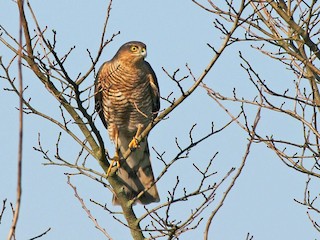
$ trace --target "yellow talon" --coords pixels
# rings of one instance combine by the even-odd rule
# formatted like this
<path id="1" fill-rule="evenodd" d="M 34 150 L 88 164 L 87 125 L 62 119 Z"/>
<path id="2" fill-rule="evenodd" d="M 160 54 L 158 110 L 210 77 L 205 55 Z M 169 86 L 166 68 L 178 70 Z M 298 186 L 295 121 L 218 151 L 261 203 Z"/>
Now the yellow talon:
<path id="1" fill-rule="evenodd" d="M 112 169 L 115 162 L 116 162 L 116 167 L 117 169 L 120 168 L 120 159 L 118 154 L 117 151 L 115 155 L 112 159 L 110 165 L 107 171 L 106 176 L 109 177 L 109 175 Z"/>
<path id="2" fill-rule="evenodd" d="M 142 132 L 143 125 L 139 124 L 137 130 L 137 131 L 131 142 L 130 142 L 128 147 L 131 149 L 135 149 L 139 147 L 138 137 L 139 137 Z"/>
<path id="3" fill-rule="evenodd" d="M 139 145 L 138 141 L 136 137 L 135 136 L 129 144 L 129 148 L 131 149 L 135 149 L 139 147 Z"/>

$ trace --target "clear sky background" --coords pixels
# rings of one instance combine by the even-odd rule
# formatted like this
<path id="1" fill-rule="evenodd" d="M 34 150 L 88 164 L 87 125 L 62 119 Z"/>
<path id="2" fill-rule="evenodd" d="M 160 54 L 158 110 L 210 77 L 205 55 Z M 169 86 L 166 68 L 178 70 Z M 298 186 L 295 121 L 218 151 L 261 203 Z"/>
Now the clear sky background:
<path id="1" fill-rule="evenodd" d="M 171 73 L 179 68 L 181 77 L 189 74 L 185 64 L 189 65 L 197 78 L 214 55 L 207 43 L 219 47 L 222 41 L 220 33 L 214 28 L 212 22 L 216 16 L 207 13 L 190 1 L 184 0 L 133 0 L 114 0 L 107 30 L 108 39 L 118 31 L 122 32 L 104 51 L 98 65 L 111 58 L 123 43 L 133 40 L 138 40 L 148 44 L 148 60 L 157 74 L 162 96 L 167 96 L 172 90 L 175 96 L 179 97 L 179 90 L 163 72 L 162 67 Z M 236 239 L 245 239 L 248 232 L 257 240 L 282 239 L 317 239 L 318 235 L 309 221 L 305 209 L 294 202 L 294 198 L 302 200 L 306 176 L 292 170 L 285 166 L 275 155 L 263 145 L 255 145 L 251 152 L 243 173 L 222 208 L 213 221 L 210 233 L 211 239 L 231 240 Z M 56 139 L 60 130 L 48 122 L 35 116 L 25 115 L 24 149 L 23 156 L 23 188 L 22 209 L 17 231 L 17 240 L 28 239 L 41 233 L 50 227 L 53 229 L 42 239 L 104 239 L 102 234 L 96 229 L 75 198 L 64 173 L 72 170 L 55 166 L 43 166 L 44 160 L 41 154 L 32 150 L 38 143 L 38 135 L 40 131 L 43 146 L 49 150 L 49 154 L 54 155 Z M 32 0 L 31 3 L 42 27 L 48 26 L 48 35 L 52 29 L 57 31 L 58 48 L 61 56 L 72 46 L 77 46 L 66 64 L 71 77 L 76 78 L 79 72 L 84 73 L 90 64 L 86 49 L 94 53 L 98 49 L 108 1 L 59 0 L 55 1 Z M 165 152 L 165 158 L 169 161 L 178 151 L 174 141 L 176 136 L 182 146 L 187 146 L 189 130 L 196 123 L 195 138 L 203 136 L 210 131 L 212 121 L 218 129 L 228 122 L 229 118 L 206 93 L 205 89 L 198 89 L 194 94 L 153 130 L 149 138 L 149 145 L 154 147 L 160 152 Z M 190 157 L 177 163 L 157 185 L 163 202 L 175 183 L 176 175 L 180 176 L 181 188 L 193 189 L 199 177 L 192 166 L 192 162 L 204 168 L 211 157 L 219 151 L 212 170 L 219 172 L 214 180 L 219 181 L 231 167 L 238 167 L 241 163 L 248 137 L 237 125 L 233 125 L 213 137 L 190 153 Z M 245 73 L 240 66 L 239 51 L 251 61 L 256 69 L 274 88 L 285 89 L 292 84 L 293 76 L 287 73 L 278 63 L 272 61 L 243 43 L 231 47 L 224 53 L 205 80 L 206 84 L 221 93 L 232 95 L 232 88 L 236 88 L 239 94 L 248 97 L 256 94 Z M 9 86 L 6 81 L 0 80 L 0 108 L 2 112 L 0 128 L 0 147 L 1 157 L 0 180 L 0 201 L 7 198 L 9 202 L 15 202 L 17 145 L 18 139 L 18 97 L 2 89 Z M 72 181 L 94 216 L 114 239 L 130 239 L 130 232 L 114 221 L 110 215 L 88 201 L 91 198 L 103 203 L 111 204 L 111 193 L 93 181 L 83 176 L 74 176 Z M 41 110 L 54 116 L 59 116 L 58 105 L 33 75 L 24 70 L 24 84 L 30 86 L 27 93 L 32 97 L 32 102 Z M 260 130 L 266 134 L 275 134 L 284 138 L 293 136 L 299 132 L 298 123 L 283 119 L 283 115 L 275 115 L 264 112 Z M 0 23 L 15 36 L 18 37 L 18 10 L 13 0 L 1 0 L 0 5 Z M 77 155 L 79 147 L 68 135 L 62 134 L 61 154 L 71 162 Z M 12 215 L 8 204 L 0 226 L 0 239 L 6 239 Z M 180 239 L 202 239 L 205 224 L 205 220 L 197 230 L 182 235 Z M 182 218 L 190 205 L 195 204 L 188 202 L 175 208 L 176 218 Z M 156 158 L 155 152 L 151 151 L 154 171 L 156 176 L 161 172 L 163 166 Z M 12 55 L 1 43 L 0 52 L 4 63 L 7 63 Z M 219 201 L 221 194 L 228 185 L 224 184 L 217 195 L 217 201 L 203 215 L 206 219 Z M 239 105 L 229 103 L 235 115 L 240 111 Z M 107 147 L 112 153 L 113 148 L 105 132 L 104 136 Z M 90 166 L 100 171 L 99 167 L 93 158 L 89 158 Z M 17 63 L 10 69 L 13 76 L 17 76 Z M 142 213 L 144 208 L 140 205 L 136 205 L 137 212 Z M 192 78 L 185 82 L 185 87 L 190 86 Z M 102 123 L 98 120 L 97 126 L 103 131 Z M 86 84 L 91 85 L 94 80 L 93 75 L 91 79 Z M 166 103 L 162 101 L 162 108 L 167 107 Z"/>

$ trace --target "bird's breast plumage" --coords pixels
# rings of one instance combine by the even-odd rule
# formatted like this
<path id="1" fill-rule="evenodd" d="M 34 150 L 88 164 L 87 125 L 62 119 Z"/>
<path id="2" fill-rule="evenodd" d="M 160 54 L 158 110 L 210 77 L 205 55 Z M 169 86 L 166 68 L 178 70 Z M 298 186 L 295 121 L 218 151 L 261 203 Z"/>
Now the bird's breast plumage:
<path id="1" fill-rule="evenodd" d="M 132 68 L 122 65 L 116 62 L 107 62 L 102 67 L 99 74 L 98 79 L 102 87 L 102 99 L 104 116 L 109 125 L 115 124 L 120 131 L 125 132 L 129 135 L 134 135 L 137 129 L 138 124 L 145 126 L 152 120 L 152 97 L 150 94 L 150 83 L 146 73 L 141 69 L 136 67 Z"/>

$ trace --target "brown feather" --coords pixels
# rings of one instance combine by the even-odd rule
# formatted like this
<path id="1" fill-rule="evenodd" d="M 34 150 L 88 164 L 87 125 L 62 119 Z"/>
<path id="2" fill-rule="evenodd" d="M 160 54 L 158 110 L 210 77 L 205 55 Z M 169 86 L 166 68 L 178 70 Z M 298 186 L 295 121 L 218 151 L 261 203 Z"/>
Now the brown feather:
<path id="1" fill-rule="evenodd" d="M 136 197 L 140 192 L 148 188 L 148 191 L 143 194 L 137 201 L 142 204 L 147 204 L 160 201 L 157 189 L 155 184 L 152 186 L 154 179 L 150 158 L 150 155 L 148 147 L 148 143 L 146 140 L 141 142 L 139 148 L 135 149 L 121 166 L 118 170 L 117 174 L 123 182 L 123 187 L 122 191 L 124 191 L 129 199 Z M 128 137 L 119 135 L 119 143 L 121 155 L 128 149 L 128 145 L 130 141 Z M 119 203 L 115 195 L 113 199 L 113 204 L 115 205 L 119 204 Z"/>

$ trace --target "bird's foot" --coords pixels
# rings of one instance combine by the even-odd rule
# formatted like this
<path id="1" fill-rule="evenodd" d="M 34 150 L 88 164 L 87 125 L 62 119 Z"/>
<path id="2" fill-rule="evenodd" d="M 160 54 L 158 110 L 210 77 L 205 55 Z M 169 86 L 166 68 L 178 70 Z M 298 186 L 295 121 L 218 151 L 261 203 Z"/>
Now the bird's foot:
<path id="1" fill-rule="evenodd" d="M 129 148 L 131 149 L 135 149 L 139 147 L 139 143 L 136 137 L 133 137 L 133 138 L 129 144 Z"/>
<path id="2" fill-rule="evenodd" d="M 131 149 L 135 149 L 139 147 L 139 143 L 138 138 L 142 132 L 143 128 L 143 125 L 141 124 L 139 124 L 137 130 L 136 134 L 135 135 L 129 144 L 128 148 L 129 147 Z"/>
<path id="3" fill-rule="evenodd" d="M 118 154 L 116 154 L 112 159 L 109 167 L 107 171 L 106 175 L 108 178 L 110 174 L 113 167 L 114 167 L 114 163 L 116 163 L 116 169 L 120 168 L 120 159 Z"/>

